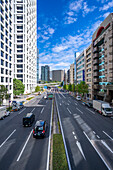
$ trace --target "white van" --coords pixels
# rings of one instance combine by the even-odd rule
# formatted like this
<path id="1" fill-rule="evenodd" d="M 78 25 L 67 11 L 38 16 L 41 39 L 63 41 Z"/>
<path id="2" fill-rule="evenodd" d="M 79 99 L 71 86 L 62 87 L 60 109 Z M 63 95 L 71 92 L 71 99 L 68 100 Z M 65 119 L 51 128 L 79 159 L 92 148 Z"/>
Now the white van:
<path id="1" fill-rule="evenodd" d="M 6 114 L 6 106 L 1 106 L 0 109 L 0 118 L 1 120 L 5 118 Z"/>

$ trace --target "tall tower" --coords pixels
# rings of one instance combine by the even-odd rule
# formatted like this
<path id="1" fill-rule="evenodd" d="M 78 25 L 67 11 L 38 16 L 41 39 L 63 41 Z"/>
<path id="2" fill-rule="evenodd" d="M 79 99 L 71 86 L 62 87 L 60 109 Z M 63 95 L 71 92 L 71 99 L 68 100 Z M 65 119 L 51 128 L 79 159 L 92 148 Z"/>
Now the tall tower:
<path id="1" fill-rule="evenodd" d="M 28 93 L 32 91 L 34 91 L 35 88 L 37 83 L 37 42 L 36 19 L 36 0 L 13 0 L 13 23 L 13 39 L 14 45 L 13 49 L 14 63 L 14 78 L 16 78 L 22 81 L 25 87 L 25 92 L 23 93 Z"/>
<path id="2" fill-rule="evenodd" d="M 11 3 L 12 5 L 12 0 L 1 0 L 0 3 L 0 85 L 4 85 L 7 89 L 8 90 L 8 94 L 11 94 L 11 99 L 13 99 L 13 74 L 12 69 L 13 71 L 13 66 L 12 47 L 12 8 Z"/>

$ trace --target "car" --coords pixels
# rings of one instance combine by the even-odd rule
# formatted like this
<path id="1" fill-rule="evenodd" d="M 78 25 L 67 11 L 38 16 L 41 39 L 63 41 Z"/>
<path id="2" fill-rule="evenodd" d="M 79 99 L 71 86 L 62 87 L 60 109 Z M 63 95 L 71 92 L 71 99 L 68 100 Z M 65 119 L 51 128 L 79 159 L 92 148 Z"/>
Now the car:
<path id="1" fill-rule="evenodd" d="M 26 126 L 32 126 L 32 125 L 35 120 L 35 115 L 32 113 L 26 113 L 28 114 L 24 117 L 23 118 L 23 124 L 24 128 Z"/>
<path id="2" fill-rule="evenodd" d="M 89 108 L 93 107 L 93 104 L 89 102 L 88 101 L 85 105 L 88 107 L 91 107 Z"/>
<path id="3" fill-rule="evenodd" d="M 79 101 L 81 100 L 81 96 L 76 96 L 76 100 L 80 100 Z"/>
<path id="4" fill-rule="evenodd" d="M 10 115 L 10 111 L 6 111 L 5 116 L 6 117 Z"/>
<path id="5" fill-rule="evenodd" d="M 47 96 L 45 94 L 44 99 L 47 99 Z"/>
<path id="6" fill-rule="evenodd" d="M 33 130 L 33 137 L 35 138 L 40 137 L 44 138 L 45 137 L 46 129 L 46 121 L 42 120 L 38 120 L 35 125 L 34 129 Z"/>

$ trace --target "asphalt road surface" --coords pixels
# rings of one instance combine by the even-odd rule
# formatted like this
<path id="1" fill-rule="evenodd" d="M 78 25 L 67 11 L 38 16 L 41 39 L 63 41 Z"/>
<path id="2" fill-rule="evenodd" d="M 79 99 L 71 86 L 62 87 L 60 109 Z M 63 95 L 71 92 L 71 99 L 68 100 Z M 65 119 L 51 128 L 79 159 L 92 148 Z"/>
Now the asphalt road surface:
<path id="1" fill-rule="evenodd" d="M 41 95 L 30 101 L 26 104 L 24 108 L 19 111 L 11 113 L 11 115 L 3 120 L 0 121 L 0 170 L 46 170 L 48 167 L 48 160 L 49 145 L 50 125 L 52 109 L 52 100 L 45 100 L 42 95 Z M 41 119 L 42 120 L 46 120 L 47 124 L 47 129 L 45 138 L 43 139 L 40 138 L 38 139 L 33 138 L 32 131 L 36 121 Z M 22 123 L 22 119 L 28 112 L 31 112 L 35 114 L 35 121 L 31 127 L 23 127 Z"/>
<path id="2" fill-rule="evenodd" d="M 62 125 L 65 140 L 69 158 L 70 166 L 71 164 L 71 169 L 76 170 L 74 169 L 87 170 L 100 170 L 113 169 L 113 119 L 108 117 L 105 117 L 94 111 L 93 108 L 87 108 L 89 107 L 83 105 L 81 101 L 78 101 L 73 97 L 66 93 L 58 93 L 54 96 L 56 96 L 56 103 L 60 117 Z"/>

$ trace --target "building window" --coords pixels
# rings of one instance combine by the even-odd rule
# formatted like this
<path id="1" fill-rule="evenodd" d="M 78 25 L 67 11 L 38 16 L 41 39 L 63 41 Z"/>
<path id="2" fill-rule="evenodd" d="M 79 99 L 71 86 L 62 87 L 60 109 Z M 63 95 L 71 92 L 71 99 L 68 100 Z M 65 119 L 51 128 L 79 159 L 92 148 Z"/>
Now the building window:
<path id="1" fill-rule="evenodd" d="M 3 50 L 4 46 L 4 43 L 1 42 L 1 47 Z"/>
<path id="2" fill-rule="evenodd" d="M 8 59 L 8 54 L 5 54 L 5 58 Z"/>
<path id="3" fill-rule="evenodd" d="M 4 65 L 4 60 L 1 59 L 1 65 Z"/>
<path id="4" fill-rule="evenodd" d="M 1 74 L 4 74 L 4 68 L 1 68 Z"/>
<path id="5" fill-rule="evenodd" d="M 8 82 L 8 77 L 6 77 L 6 82 Z"/>
<path id="6" fill-rule="evenodd" d="M 5 52 L 1 51 L 1 57 L 4 57 L 4 53 Z"/>
<path id="7" fill-rule="evenodd" d="M 1 77 L 1 82 L 4 82 L 4 77 Z"/>
<path id="8" fill-rule="evenodd" d="M 1 32 L 1 39 L 4 40 L 4 36 Z"/>
<path id="9" fill-rule="evenodd" d="M 8 70 L 6 68 L 5 74 L 8 75 Z"/>
<path id="10" fill-rule="evenodd" d="M 8 67 L 8 62 L 6 60 L 5 66 Z"/>

